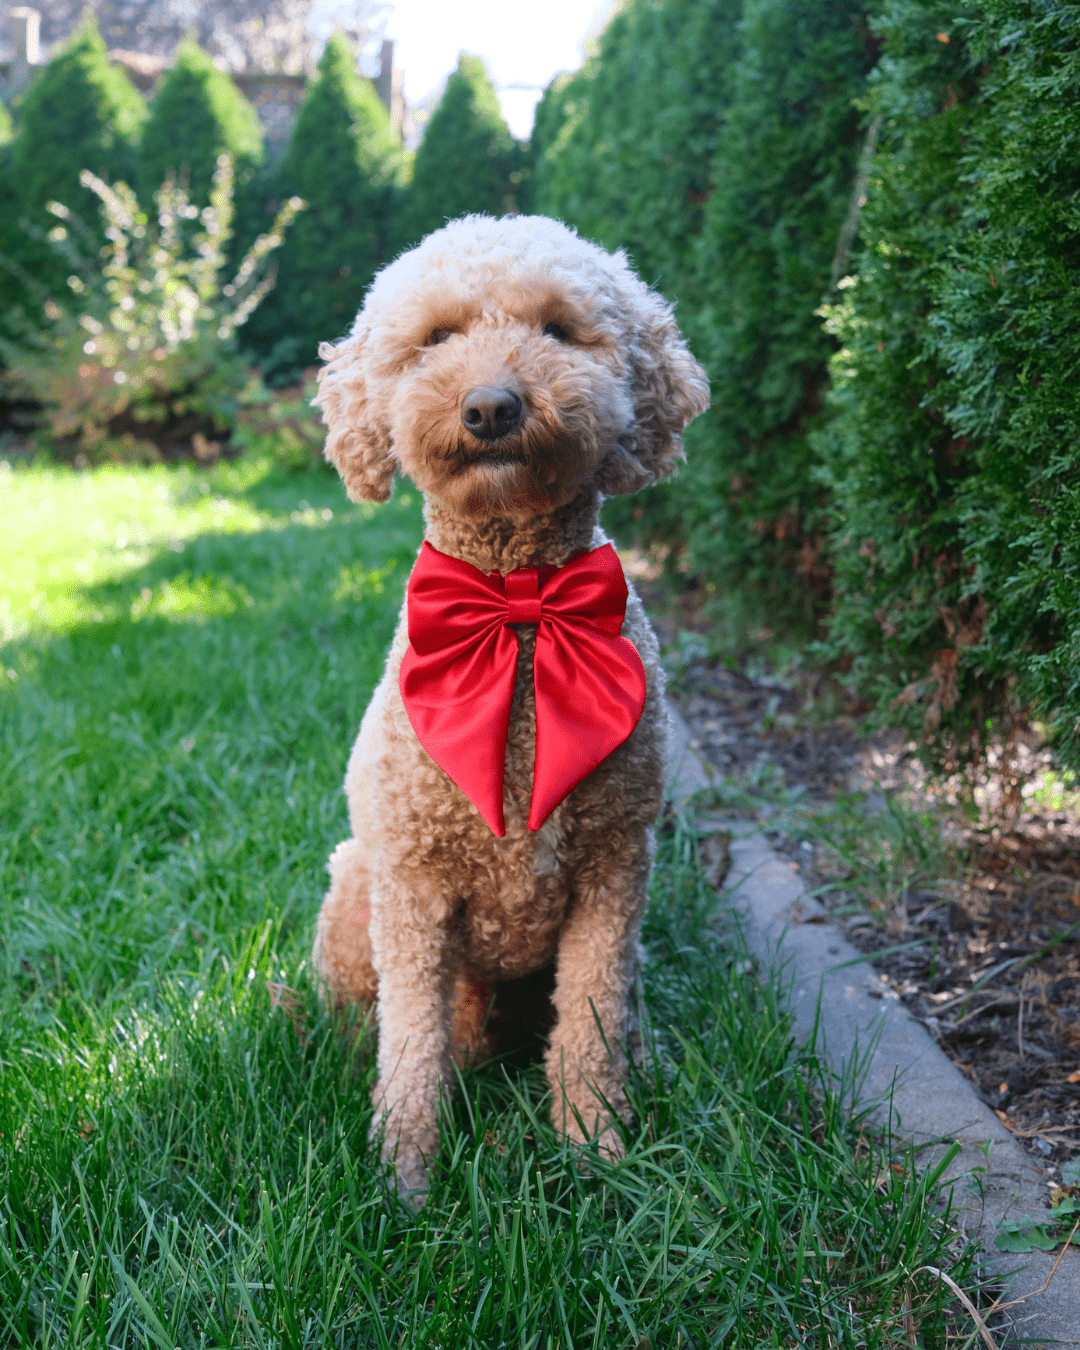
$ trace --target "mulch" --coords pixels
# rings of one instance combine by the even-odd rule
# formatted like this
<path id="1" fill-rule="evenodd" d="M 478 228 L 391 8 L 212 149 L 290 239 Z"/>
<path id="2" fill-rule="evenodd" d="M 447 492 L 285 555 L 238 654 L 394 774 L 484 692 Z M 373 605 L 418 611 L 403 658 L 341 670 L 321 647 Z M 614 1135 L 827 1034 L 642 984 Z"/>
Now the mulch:
<path id="1" fill-rule="evenodd" d="M 958 878 L 887 896 L 881 910 L 852 914 L 858 898 L 843 888 L 847 869 L 827 847 L 774 829 L 767 836 L 820 895 L 853 945 L 863 953 L 883 952 L 872 964 L 1034 1158 L 1051 1186 L 1058 1183 L 1061 1165 L 1080 1152 L 1080 821 L 1074 813 L 1026 813 L 1014 822 L 972 827 L 926 779 L 910 746 L 896 733 L 861 739 L 854 715 L 803 724 L 812 681 L 798 690 L 701 658 L 689 660 L 671 691 L 688 722 L 694 747 L 727 778 L 753 783 L 779 768 L 786 787 L 802 786 L 810 800 L 827 801 L 843 789 L 901 789 L 931 802 L 947 823 L 953 846 L 963 861 Z M 771 809 L 759 813 L 767 827 Z"/>

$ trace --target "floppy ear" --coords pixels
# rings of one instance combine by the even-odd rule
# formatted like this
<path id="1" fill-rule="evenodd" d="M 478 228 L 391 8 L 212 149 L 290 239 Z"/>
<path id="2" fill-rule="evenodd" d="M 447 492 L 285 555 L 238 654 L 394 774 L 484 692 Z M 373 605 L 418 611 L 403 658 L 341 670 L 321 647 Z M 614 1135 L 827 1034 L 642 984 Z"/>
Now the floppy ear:
<path id="1" fill-rule="evenodd" d="M 680 439 L 685 425 L 709 406 L 709 389 L 706 373 L 691 353 L 674 320 L 670 304 L 631 274 L 632 281 L 624 300 L 625 339 L 631 374 L 631 393 L 635 410 L 635 421 L 601 465 L 596 484 L 606 495 L 630 494 L 670 474 L 685 457 Z"/>
<path id="2" fill-rule="evenodd" d="M 367 326 L 358 324 L 351 335 L 336 344 L 321 343 L 318 354 L 327 363 L 318 373 L 319 391 L 313 403 L 320 407 L 328 432 L 324 455 L 337 468 L 352 500 L 386 501 L 391 493 L 395 463 L 390 454 L 390 436 L 375 416 L 368 394 L 364 365 L 365 347 L 369 332 Z"/>

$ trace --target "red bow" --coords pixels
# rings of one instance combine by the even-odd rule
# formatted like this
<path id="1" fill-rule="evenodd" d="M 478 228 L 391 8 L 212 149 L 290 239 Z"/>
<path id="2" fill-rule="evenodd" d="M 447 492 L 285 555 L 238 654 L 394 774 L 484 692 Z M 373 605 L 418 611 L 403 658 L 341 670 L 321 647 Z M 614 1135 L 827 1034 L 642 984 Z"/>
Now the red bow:
<path id="1" fill-rule="evenodd" d="M 424 541 L 408 584 L 408 627 L 410 642 L 400 669 L 399 686 L 409 719 L 424 749 L 470 799 L 497 836 L 504 836 L 503 783 L 506 740 L 517 667 L 518 643 L 508 624 L 538 624 L 533 666 L 536 713 L 535 767 L 528 828 L 535 831 L 568 793 L 630 735 L 641 716 L 646 693 L 645 672 L 635 646 L 620 635 L 627 597 L 625 577 L 613 548 L 607 544 L 561 567 L 522 568 L 500 578 L 440 552 Z"/>

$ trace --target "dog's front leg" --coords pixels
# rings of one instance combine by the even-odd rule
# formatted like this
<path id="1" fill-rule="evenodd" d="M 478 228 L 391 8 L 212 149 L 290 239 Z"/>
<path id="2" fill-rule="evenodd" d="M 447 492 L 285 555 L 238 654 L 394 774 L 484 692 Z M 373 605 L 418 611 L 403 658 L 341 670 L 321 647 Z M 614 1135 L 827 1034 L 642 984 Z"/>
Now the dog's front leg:
<path id="1" fill-rule="evenodd" d="M 456 943 L 449 927 L 453 909 L 428 873 L 403 866 L 379 875 L 372 894 L 371 934 L 374 964 L 378 975 L 377 1015 L 379 1032 L 378 1081 L 373 1096 L 376 1111 L 372 1131 L 384 1130 L 383 1157 L 395 1164 L 399 1192 L 405 1195 L 426 1189 L 426 1171 L 439 1150 L 438 1116 L 441 1096 L 450 1084 L 449 1002 L 456 972 Z"/>
<path id="2" fill-rule="evenodd" d="M 547 1054 L 547 1071 L 552 1090 L 552 1123 L 574 1141 L 601 1135 L 601 1148 L 610 1154 L 621 1154 L 623 1144 L 613 1128 L 613 1115 L 626 1115 L 627 1105 L 623 1086 L 628 996 L 635 968 L 637 940 L 647 896 L 647 884 L 654 848 L 651 832 L 641 826 L 621 835 L 614 857 L 610 836 L 582 848 L 572 879 L 573 903 L 559 938 L 554 999 L 557 1017 Z"/>

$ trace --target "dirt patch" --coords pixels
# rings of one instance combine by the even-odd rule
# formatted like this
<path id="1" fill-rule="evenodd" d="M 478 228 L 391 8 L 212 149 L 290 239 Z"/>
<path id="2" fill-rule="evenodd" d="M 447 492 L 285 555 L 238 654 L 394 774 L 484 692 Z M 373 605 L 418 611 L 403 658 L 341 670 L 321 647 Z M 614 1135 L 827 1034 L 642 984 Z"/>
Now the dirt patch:
<path id="1" fill-rule="evenodd" d="M 785 826 L 767 833 L 774 847 L 795 864 L 809 887 L 817 891 L 850 941 L 863 953 L 882 953 L 872 963 L 1038 1163 L 1051 1184 L 1060 1175 L 1060 1165 L 1080 1151 L 1080 822 L 1074 813 L 1027 814 L 1010 827 L 980 828 L 965 823 L 955 808 L 955 786 L 935 789 L 925 778 L 911 747 L 893 732 L 861 740 L 853 716 L 807 722 L 807 689 L 795 689 L 702 659 L 684 663 L 671 690 L 690 727 L 693 746 L 727 778 L 748 785 L 751 814 Z M 882 801 L 884 789 L 898 789 L 939 815 L 950 841 L 954 874 L 947 880 L 888 890 L 872 905 L 851 883 L 851 869 L 785 810 L 767 803 L 781 779 L 786 790 L 801 786 L 811 813 L 846 789 L 861 788 Z M 761 810 L 752 805 L 754 784 L 763 784 Z"/>

